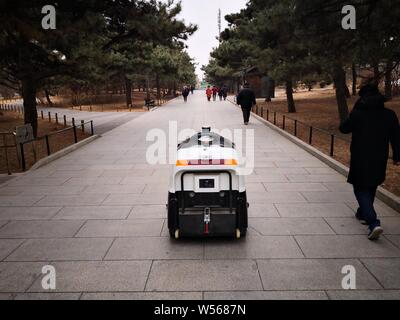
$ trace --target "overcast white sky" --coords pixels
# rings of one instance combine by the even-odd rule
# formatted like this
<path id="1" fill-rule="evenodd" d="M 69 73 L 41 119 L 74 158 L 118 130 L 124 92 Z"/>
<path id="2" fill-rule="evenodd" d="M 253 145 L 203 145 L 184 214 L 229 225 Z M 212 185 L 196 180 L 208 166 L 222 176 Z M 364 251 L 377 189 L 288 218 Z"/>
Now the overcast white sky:
<path id="1" fill-rule="evenodd" d="M 212 50 L 212 48 L 218 45 L 216 38 L 218 35 L 218 23 L 217 25 L 218 9 L 220 8 L 222 12 L 222 30 L 224 30 L 227 26 L 224 16 L 231 13 L 238 12 L 245 7 L 247 0 L 182 0 L 182 6 L 183 8 L 181 16 L 187 23 L 193 23 L 198 25 L 199 29 L 190 39 L 187 43 L 189 47 L 188 51 L 191 57 L 198 63 L 197 70 L 198 75 L 202 78 L 201 66 L 207 64 L 209 59 L 209 55 Z"/>

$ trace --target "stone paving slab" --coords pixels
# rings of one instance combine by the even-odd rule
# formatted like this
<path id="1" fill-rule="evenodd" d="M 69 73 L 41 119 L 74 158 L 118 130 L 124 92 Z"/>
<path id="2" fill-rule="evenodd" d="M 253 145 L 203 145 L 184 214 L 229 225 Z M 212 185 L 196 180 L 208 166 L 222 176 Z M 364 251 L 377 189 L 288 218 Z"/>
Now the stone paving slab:
<path id="1" fill-rule="evenodd" d="M 309 203 L 305 204 L 276 204 L 276 207 L 279 213 L 282 217 L 295 218 L 307 217 L 311 218 L 332 217 L 354 217 L 355 213 L 348 206 L 344 204 L 312 204 Z"/>
<path id="2" fill-rule="evenodd" d="M 44 264 L 38 263 L 34 263 L 30 262 L 24 263 L 18 263 L 0 262 L 0 292 L 11 293 L 21 293 L 26 291 L 38 277 L 41 273 L 42 268 Z"/>
<path id="3" fill-rule="evenodd" d="M 73 206 L 71 205 L 79 206 L 83 206 L 98 205 L 102 204 L 107 197 L 107 195 L 100 194 L 92 195 L 81 195 L 75 196 L 66 196 L 68 195 L 60 196 L 51 196 L 53 195 L 46 196 L 41 200 L 34 205 L 39 206 Z"/>
<path id="4" fill-rule="evenodd" d="M 138 219 L 136 220 L 88 220 L 85 224 L 79 231 L 76 236 L 79 237 L 94 237 L 92 238 L 101 237 L 141 237 L 145 236 L 149 237 L 160 236 L 164 222 L 162 219 Z"/>
<path id="5" fill-rule="evenodd" d="M 205 242 L 205 259 L 231 259 L 233 256 L 236 259 L 256 259 L 279 258 L 303 258 L 303 255 L 295 241 L 292 237 L 284 236 L 248 236 L 245 240 L 232 242 L 231 240 L 218 240 Z"/>
<path id="6" fill-rule="evenodd" d="M 332 236 L 297 236 L 295 237 L 299 245 L 307 258 L 350 258 L 355 257 L 359 258 L 368 257 L 400 257 L 400 250 L 387 240 L 383 238 L 378 241 L 365 241 L 366 236 L 353 235 L 339 236 L 336 235 Z"/>
<path id="7" fill-rule="evenodd" d="M 82 239 L 71 238 L 67 239 L 30 239 L 25 242 L 6 259 L 6 261 L 28 261 L 32 262 L 41 261 L 89 261 L 102 260 L 110 247 L 113 241 L 112 239 Z"/>
<path id="8" fill-rule="evenodd" d="M 342 290 L 338 291 L 327 291 L 327 294 L 331 300 L 400 300 L 400 290 Z"/>
<path id="9" fill-rule="evenodd" d="M 0 230 L 0 238 L 6 239 L 25 238 L 58 238 L 73 237 L 81 227 L 85 221 L 40 221 L 36 220 L 34 221 L 12 221 L 4 226 Z"/>
<path id="10" fill-rule="evenodd" d="M 327 235 L 334 234 L 334 232 L 329 226 L 326 221 L 321 218 L 250 218 L 249 221 L 249 225 L 257 231 L 264 235 L 274 235 L 278 236 L 283 235 Z"/>
<path id="11" fill-rule="evenodd" d="M 284 192 L 293 191 L 297 192 L 306 191 L 328 191 L 328 190 L 323 184 L 319 183 L 264 183 L 266 190 L 270 192 L 275 191 L 280 191 Z"/>
<path id="12" fill-rule="evenodd" d="M 400 289 L 400 259 L 396 258 L 397 259 L 363 259 L 361 260 L 365 266 L 376 278 L 382 286 L 386 289 Z"/>
<path id="13" fill-rule="evenodd" d="M 0 207 L 0 220 L 48 220 L 55 216 L 61 209 L 61 207 Z"/>
<path id="14" fill-rule="evenodd" d="M 81 293 L 23 293 L 21 294 L 17 294 L 13 296 L 13 300 L 36 300 L 34 301 L 43 300 L 63 300 L 61 301 L 68 300 L 79 300 L 81 296 Z"/>
<path id="15" fill-rule="evenodd" d="M 110 261 L 102 261 L 100 262 L 58 262 L 53 264 L 57 272 L 57 287 L 56 292 L 116 292 L 139 291 L 144 291 L 146 281 L 151 265 L 151 261 L 124 261 L 120 262 Z M 29 292 L 42 292 L 41 279 L 39 279 L 30 287 Z"/>
<path id="16" fill-rule="evenodd" d="M 337 234 L 358 235 L 356 234 L 364 235 L 369 227 L 361 224 L 360 222 L 353 218 L 325 218 L 326 221 Z M 384 217 L 380 218 L 385 235 L 400 235 L 400 217 Z"/>
<path id="17" fill-rule="evenodd" d="M 254 261 L 242 260 L 211 260 L 206 261 L 154 261 L 145 291 L 191 291 L 240 290 L 258 290 L 262 289 L 261 283 L 258 272 L 257 265 Z"/>
<path id="18" fill-rule="evenodd" d="M 0 196 L 0 207 L 24 206 L 31 206 L 35 204 L 41 199 L 44 197 L 40 195 L 38 196 Z"/>
<path id="19" fill-rule="evenodd" d="M 81 300 L 127 300 L 131 301 L 138 300 L 153 300 L 158 301 L 173 300 L 202 300 L 203 292 L 144 292 L 140 293 L 86 293 L 82 295 Z"/>
<path id="20" fill-rule="evenodd" d="M 204 255 L 204 243 L 201 241 L 197 241 L 183 240 L 179 242 L 168 238 L 156 237 L 144 237 L 146 238 L 136 237 L 137 238 L 121 239 L 116 239 L 107 254 L 104 260 L 166 260 L 203 259 Z"/>
<path id="21" fill-rule="evenodd" d="M 0 239 L 0 261 L 4 260 L 9 254 L 22 244 L 23 240 L 13 239 Z"/>
<path id="22" fill-rule="evenodd" d="M 237 301 L 252 300 L 317 300 L 328 300 L 327 294 L 323 291 L 250 291 L 236 292 L 230 291 L 232 292 L 204 292 L 204 300 L 233 300 Z"/>
<path id="23" fill-rule="evenodd" d="M 290 260 L 259 260 L 258 265 L 263 285 L 264 290 L 273 290 L 277 291 L 284 290 L 289 290 L 293 291 L 300 290 L 341 290 L 343 275 L 341 272 L 343 266 L 350 265 L 354 266 L 357 271 L 357 289 L 382 289 L 380 285 L 375 279 L 364 267 L 358 260 L 324 259 L 312 260 L 314 259 L 292 259 Z"/>
<path id="24" fill-rule="evenodd" d="M 118 206 L 114 207 L 100 206 L 83 206 L 81 207 L 65 207 L 58 211 L 58 214 L 52 219 L 57 220 L 115 220 L 126 219 L 130 213 L 133 207 L 127 206 Z"/>

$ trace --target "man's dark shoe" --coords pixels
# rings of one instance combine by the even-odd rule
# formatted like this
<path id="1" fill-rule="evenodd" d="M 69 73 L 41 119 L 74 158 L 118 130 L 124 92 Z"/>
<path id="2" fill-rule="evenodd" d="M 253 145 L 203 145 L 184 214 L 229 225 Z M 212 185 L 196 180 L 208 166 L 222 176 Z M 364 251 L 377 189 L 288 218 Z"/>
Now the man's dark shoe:
<path id="1" fill-rule="evenodd" d="M 361 211 L 362 210 L 358 209 L 355 215 L 356 218 L 361 224 L 366 225 L 367 225 L 367 223 L 363 216 L 362 215 Z"/>
<path id="2" fill-rule="evenodd" d="M 378 240 L 382 234 L 383 232 L 383 228 L 379 226 L 378 226 L 374 228 L 370 231 L 370 232 L 368 236 L 368 239 L 373 241 L 374 240 Z"/>

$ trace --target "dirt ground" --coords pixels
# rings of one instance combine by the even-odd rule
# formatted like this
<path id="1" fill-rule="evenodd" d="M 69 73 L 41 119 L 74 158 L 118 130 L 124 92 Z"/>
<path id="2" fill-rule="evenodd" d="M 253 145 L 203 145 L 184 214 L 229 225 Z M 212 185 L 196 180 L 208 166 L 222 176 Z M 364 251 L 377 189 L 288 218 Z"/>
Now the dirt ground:
<path id="1" fill-rule="evenodd" d="M 51 153 L 54 153 L 74 143 L 74 138 L 72 129 L 62 133 L 53 134 L 58 131 L 66 128 L 60 125 L 43 120 L 39 120 L 38 135 L 40 137 L 44 137 L 45 135 L 49 135 L 49 143 Z M 17 149 L 15 146 L 15 141 L 12 135 L 6 135 L 0 134 L 0 174 L 8 173 L 7 166 L 6 155 L 4 145 L 12 146 L 14 147 L 7 148 L 7 154 L 9 166 L 12 173 L 20 172 L 23 170 L 17 154 Z M 31 144 L 29 143 L 24 146 L 24 154 L 26 161 L 26 168 L 29 169 L 35 162 L 35 152 L 36 154 L 36 161 L 47 156 L 47 149 L 45 139 L 42 139 Z M 16 126 L 23 125 L 23 120 L 22 115 L 14 112 L 8 112 L 0 111 L 0 132 L 2 133 L 14 131 Z M 81 130 L 77 130 L 78 142 L 90 136 L 87 133 L 83 133 Z"/>
<path id="2" fill-rule="evenodd" d="M 294 120 L 297 120 L 297 136 L 304 141 L 309 142 L 310 130 L 310 126 L 317 128 L 323 129 L 324 131 L 313 130 L 312 137 L 312 145 L 330 156 L 331 140 L 331 133 L 336 135 L 334 151 L 334 158 L 344 164 L 348 166 L 350 158 L 350 152 L 349 152 L 351 136 L 342 135 L 339 131 L 339 118 L 334 90 L 330 88 L 327 89 L 315 89 L 311 92 L 305 91 L 299 91 L 294 94 L 297 109 L 297 113 L 293 114 L 287 113 L 287 106 L 285 94 L 283 90 L 278 90 L 276 99 L 271 102 L 258 101 L 259 108 L 258 113 L 261 114 L 261 108 L 264 108 L 263 112 L 264 118 L 269 117 L 269 121 L 274 122 L 274 112 L 277 112 L 276 121 L 278 126 L 293 134 L 295 133 L 295 129 Z M 387 176 L 387 179 L 383 187 L 387 189 L 398 196 L 400 196 L 400 168 L 393 166 L 392 160 L 389 160 Z M 396 97 L 385 105 L 395 111 L 400 119 L 400 97 Z M 351 97 L 348 101 L 349 109 L 351 110 L 358 97 Z M 283 116 L 287 117 L 284 125 Z"/>

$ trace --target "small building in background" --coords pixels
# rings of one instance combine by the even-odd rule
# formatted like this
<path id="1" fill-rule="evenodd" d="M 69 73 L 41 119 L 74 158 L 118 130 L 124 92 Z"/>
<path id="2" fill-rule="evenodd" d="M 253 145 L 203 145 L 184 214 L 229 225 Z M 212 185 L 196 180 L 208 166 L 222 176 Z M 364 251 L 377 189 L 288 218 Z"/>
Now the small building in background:
<path id="1" fill-rule="evenodd" d="M 275 98 L 275 81 L 271 77 L 266 74 L 262 72 L 256 67 L 251 67 L 246 69 L 245 69 L 235 75 L 235 93 L 239 92 L 242 85 L 247 81 L 249 84 L 251 89 L 255 92 L 256 98 L 263 98 L 270 102 L 272 98 Z"/>

